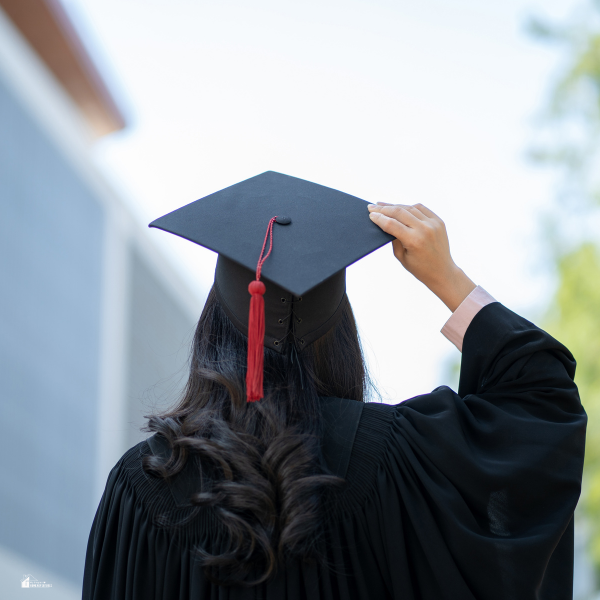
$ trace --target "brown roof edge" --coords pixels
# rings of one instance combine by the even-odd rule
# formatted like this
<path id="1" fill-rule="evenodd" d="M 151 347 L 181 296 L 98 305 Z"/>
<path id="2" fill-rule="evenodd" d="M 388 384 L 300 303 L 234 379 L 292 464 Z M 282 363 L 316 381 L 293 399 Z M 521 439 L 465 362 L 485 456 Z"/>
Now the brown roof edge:
<path id="1" fill-rule="evenodd" d="M 64 9 L 58 0 L 0 0 L 0 5 L 76 104 L 97 137 L 125 128 L 125 119 L 97 69 Z"/>

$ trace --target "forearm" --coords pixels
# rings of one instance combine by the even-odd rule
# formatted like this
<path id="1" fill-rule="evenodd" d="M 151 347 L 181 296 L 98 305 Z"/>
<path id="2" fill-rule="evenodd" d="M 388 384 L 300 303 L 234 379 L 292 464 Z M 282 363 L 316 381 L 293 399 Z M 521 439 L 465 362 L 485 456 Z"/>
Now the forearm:
<path id="1" fill-rule="evenodd" d="M 477 286 L 461 269 L 453 263 L 446 273 L 438 277 L 434 277 L 423 282 L 453 313 Z"/>

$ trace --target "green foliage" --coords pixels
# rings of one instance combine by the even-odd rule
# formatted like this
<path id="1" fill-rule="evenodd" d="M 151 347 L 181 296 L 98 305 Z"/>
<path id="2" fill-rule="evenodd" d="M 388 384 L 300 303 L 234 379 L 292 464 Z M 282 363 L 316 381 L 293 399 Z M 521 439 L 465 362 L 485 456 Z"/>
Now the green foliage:
<path id="1" fill-rule="evenodd" d="M 575 380 L 578 386 L 584 407 L 588 415 L 588 433 L 586 443 L 583 492 L 580 507 L 592 530 L 591 541 L 591 553 L 595 566 L 600 572 L 600 436 L 596 435 L 600 428 L 600 252 L 594 244 L 586 243 L 577 249 L 561 258 L 558 265 L 560 285 L 544 324 L 546 330 L 568 347 L 576 358 L 577 367 Z"/>
<path id="2" fill-rule="evenodd" d="M 567 23 L 559 26 L 539 20 L 532 20 L 529 24 L 529 31 L 541 41 L 555 44 L 562 49 L 563 63 L 558 76 L 553 84 L 548 104 L 542 118 L 541 139 L 530 153 L 532 159 L 559 169 L 564 178 L 559 198 L 564 202 L 585 204 L 592 200 L 597 202 L 600 188 L 600 83 L 600 2 L 583 2 L 580 8 Z"/>

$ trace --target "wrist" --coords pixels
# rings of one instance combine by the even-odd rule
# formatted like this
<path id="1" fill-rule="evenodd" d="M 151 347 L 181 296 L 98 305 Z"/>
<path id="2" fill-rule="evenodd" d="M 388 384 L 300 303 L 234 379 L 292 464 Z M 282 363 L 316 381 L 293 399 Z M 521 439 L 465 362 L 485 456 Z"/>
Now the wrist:
<path id="1" fill-rule="evenodd" d="M 453 312 L 477 286 L 460 268 L 453 264 L 446 274 L 438 281 L 427 287 Z"/>

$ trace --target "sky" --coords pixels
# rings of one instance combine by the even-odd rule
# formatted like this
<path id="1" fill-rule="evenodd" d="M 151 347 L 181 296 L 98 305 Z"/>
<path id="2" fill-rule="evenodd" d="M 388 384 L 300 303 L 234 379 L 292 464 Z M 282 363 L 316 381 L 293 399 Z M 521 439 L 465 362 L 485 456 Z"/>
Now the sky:
<path id="1" fill-rule="evenodd" d="M 526 158 L 552 80 L 560 68 L 559 52 L 532 39 L 525 25 L 532 15 L 561 20 L 579 4 L 571 0 L 505 0 L 496 3 L 477 0 L 307 0 L 303 2 L 220 0 L 62 0 L 127 116 L 128 128 L 98 141 L 93 149 L 94 161 L 144 224 L 169 211 L 256 174 L 272 169 L 338 189 L 372 202 L 424 203 L 446 222 L 453 258 L 469 277 L 510 308 L 533 320 L 542 314 L 552 288 L 552 272 L 543 251 L 541 217 L 555 195 L 553 175 L 532 165 Z M 450 313 L 444 305 L 400 266 L 388 245 L 347 269 L 347 287 L 373 378 L 384 401 L 395 403 L 457 380 L 451 372 L 461 355 L 439 332 Z M 202 298 L 212 284 L 216 254 L 154 229 L 148 233 Z"/>

